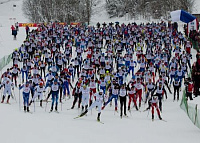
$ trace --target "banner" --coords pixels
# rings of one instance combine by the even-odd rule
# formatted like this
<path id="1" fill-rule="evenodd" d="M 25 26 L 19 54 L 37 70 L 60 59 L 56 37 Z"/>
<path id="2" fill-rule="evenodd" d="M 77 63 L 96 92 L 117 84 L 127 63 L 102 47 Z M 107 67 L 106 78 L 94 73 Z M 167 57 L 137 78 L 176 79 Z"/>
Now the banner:
<path id="1" fill-rule="evenodd" d="M 77 22 L 77 23 L 74 22 L 70 24 L 73 26 L 77 26 L 76 25 L 80 26 L 80 23 Z"/>
<path id="2" fill-rule="evenodd" d="M 189 32 L 194 30 L 197 31 L 199 26 L 198 21 L 196 18 L 194 21 L 193 19 L 193 21 L 188 23 L 187 26 L 187 32 L 189 35 Z"/>
<path id="3" fill-rule="evenodd" d="M 178 10 L 170 12 L 171 17 L 172 21 L 173 22 L 177 22 L 181 21 L 187 23 L 188 23 L 194 20 L 195 18 L 196 20 L 196 17 L 189 13 L 183 10 Z"/>
<path id="4" fill-rule="evenodd" d="M 40 23 L 19 23 L 19 27 L 24 27 L 28 26 L 29 27 L 38 27 L 42 24 Z M 66 25 L 66 23 L 62 22 L 57 24 L 61 25 Z M 47 23 L 42 23 L 45 25 L 47 25 Z"/>
<path id="5" fill-rule="evenodd" d="M 25 26 L 32 27 L 38 27 L 38 24 L 36 23 L 19 23 L 19 27 L 27 27 Z"/>

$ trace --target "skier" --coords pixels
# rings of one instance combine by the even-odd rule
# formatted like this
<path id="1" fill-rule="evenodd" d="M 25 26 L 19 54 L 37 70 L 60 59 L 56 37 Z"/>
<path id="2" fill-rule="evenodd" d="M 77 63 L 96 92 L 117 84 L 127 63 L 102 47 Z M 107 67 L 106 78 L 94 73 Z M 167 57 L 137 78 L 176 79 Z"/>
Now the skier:
<path id="1" fill-rule="evenodd" d="M 120 104 L 120 116 L 122 119 L 122 114 L 123 112 L 122 111 L 124 107 L 124 115 L 127 116 L 126 113 L 126 100 L 127 92 L 125 86 L 126 85 L 122 85 L 119 92 Z"/>
<path id="2" fill-rule="evenodd" d="M 42 82 L 40 82 L 39 85 L 37 85 L 34 89 L 34 95 L 30 103 L 29 102 L 29 107 L 33 101 L 34 103 L 35 98 L 39 96 L 40 102 L 40 107 L 42 107 L 43 96 L 43 92 L 45 92 L 45 87 L 44 87 Z"/>
<path id="3" fill-rule="evenodd" d="M 158 97 L 159 103 L 159 108 L 162 113 L 162 103 L 163 95 L 163 91 L 166 95 L 166 91 L 162 83 L 163 82 L 159 82 L 159 85 L 155 87 L 153 91 L 152 92 L 151 96 L 153 96 L 155 91 L 156 91 L 156 96 Z"/>
<path id="4" fill-rule="evenodd" d="M 162 120 L 158 106 L 158 104 L 157 106 L 159 96 L 152 96 L 151 104 L 152 112 L 152 122 L 154 119 L 154 108 L 156 108 L 159 119 Z"/>
<path id="5" fill-rule="evenodd" d="M 14 90 L 14 85 L 12 81 L 8 78 L 7 78 L 0 87 L 0 90 L 3 86 L 4 88 L 3 95 L 1 103 L 3 103 L 6 96 L 6 94 L 8 94 L 7 103 L 8 104 L 9 104 L 9 100 L 11 95 L 12 94 L 11 89 Z"/>
<path id="6" fill-rule="evenodd" d="M 110 87 L 111 89 L 111 93 L 112 93 L 108 100 L 102 108 L 102 111 L 108 103 L 111 102 L 114 97 L 115 101 L 115 110 L 117 113 L 117 103 L 119 91 L 120 87 L 118 83 L 117 84 L 115 80 L 113 80 L 113 82 L 108 88 Z"/>
<path id="7" fill-rule="evenodd" d="M 92 99 L 94 95 L 96 92 L 96 80 L 95 82 L 94 78 L 91 78 L 89 85 L 90 83 L 90 94 L 89 105 L 93 104 L 92 103 Z"/>
<path id="8" fill-rule="evenodd" d="M 186 94 L 187 100 L 189 96 L 190 100 L 193 100 L 192 95 L 192 94 L 194 90 L 194 85 L 190 77 L 188 78 L 187 79 L 184 84 L 185 84 L 186 88 Z"/>
<path id="9" fill-rule="evenodd" d="M 19 84 L 19 89 L 20 91 L 23 87 L 23 93 L 24 107 L 24 112 L 27 112 L 25 111 L 29 112 L 29 94 L 30 96 L 31 87 L 28 81 L 24 84 L 26 85 L 23 85 Z"/>
<path id="10" fill-rule="evenodd" d="M 100 117 L 101 113 L 102 104 L 104 101 L 105 95 L 103 94 L 103 90 L 101 89 L 98 94 L 97 92 L 94 96 L 96 97 L 96 101 L 87 109 L 86 108 L 85 112 L 84 112 L 79 116 L 81 117 L 87 114 L 88 110 L 92 110 L 95 106 L 96 107 L 98 108 L 98 112 L 97 121 L 101 122 L 100 121 Z"/>
<path id="11" fill-rule="evenodd" d="M 89 87 L 86 86 L 86 84 L 84 84 L 81 90 L 82 94 L 82 112 L 84 112 L 84 107 L 86 112 L 86 109 L 87 111 L 89 99 L 90 91 Z"/>
<path id="12" fill-rule="evenodd" d="M 81 101 L 82 97 L 81 84 L 78 84 L 78 82 L 73 90 L 73 92 L 72 96 L 74 96 L 74 99 L 71 109 L 74 109 L 74 107 L 78 99 L 78 108 L 80 108 Z"/>
<path id="13" fill-rule="evenodd" d="M 129 100 L 128 105 L 128 109 L 129 113 L 131 110 L 130 109 L 131 101 L 133 101 L 134 105 L 134 106 L 136 109 L 137 111 L 138 109 L 138 107 L 136 102 L 137 98 L 136 96 L 137 96 L 135 91 L 135 87 L 133 86 L 131 86 L 131 89 L 129 86 L 130 82 L 127 87 L 128 89 Z"/>
<path id="14" fill-rule="evenodd" d="M 137 98 L 139 95 L 139 107 L 141 107 L 142 93 L 142 86 L 145 87 L 145 85 L 138 76 L 136 83 L 135 81 L 134 85 L 136 90 Z M 137 99 L 136 98 L 136 100 L 137 100 Z"/>
<path id="15" fill-rule="evenodd" d="M 59 85 L 57 80 L 54 80 L 53 84 L 51 86 L 52 102 L 52 103 L 50 111 L 51 113 L 53 111 L 54 101 L 56 105 L 55 106 L 55 111 L 58 112 L 57 109 L 58 104 L 58 100 L 59 96 L 58 98 L 59 90 L 59 86 L 61 85 Z M 48 101 L 48 98 L 50 97 L 47 97 L 46 101 Z"/>
<path id="16" fill-rule="evenodd" d="M 173 82 L 174 92 L 174 102 L 176 98 L 176 92 L 177 94 L 177 102 L 179 99 L 179 90 L 181 87 L 180 81 L 177 75 L 176 75 Z"/>

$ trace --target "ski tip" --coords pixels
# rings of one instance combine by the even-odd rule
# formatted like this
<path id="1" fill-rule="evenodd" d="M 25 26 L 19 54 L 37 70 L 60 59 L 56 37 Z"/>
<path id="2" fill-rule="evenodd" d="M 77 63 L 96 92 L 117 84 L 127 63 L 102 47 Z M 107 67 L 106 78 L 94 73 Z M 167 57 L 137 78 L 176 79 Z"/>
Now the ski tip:
<path id="1" fill-rule="evenodd" d="M 104 124 L 105 123 L 97 120 L 97 122 L 102 123 L 100 124 Z"/>

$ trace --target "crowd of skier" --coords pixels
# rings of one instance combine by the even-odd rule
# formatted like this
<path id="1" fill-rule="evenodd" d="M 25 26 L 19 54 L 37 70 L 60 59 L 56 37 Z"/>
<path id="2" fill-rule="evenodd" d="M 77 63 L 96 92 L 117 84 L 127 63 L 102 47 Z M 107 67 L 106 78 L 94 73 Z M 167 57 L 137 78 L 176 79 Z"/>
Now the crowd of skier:
<path id="1" fill-rule="evenodd" d="M 37 100 L 40 100 L 40 107 L 44 106 L 42 102 L 47 102 L 50 97 L 52 101 L 50 111 L 58 111 L 58 104 L 62 104 L 66 98 L 73 99 L 71 109 L 80 108 L 82 112 L 78 117 L 83 117 L 91 108 L 97 108 L 98 112 L 97 120 L 100 121 L 100 117 L 102 110 L 106 110 L 107 105 L 112 106 L 112 101 L 114 98 L 114 110 L 118 112 L 120 106 L 120 117 L 127 116 L 127 109 L 130 113 L 133 107 L 139 112 L 143 103 L 147 108 L 143 111 L 152 110 L 152 119 L 154 119 L 154 109 L 156 110 L 160 120 L 162 120 L 161 114 L 163 106 L 162 101 L 168 98 L 168 93 L 173 94 L 173 101 L 180 100 L 180 92 L 186 80 L 188 97 L 192 100 L 193 83 L 188 76 L 191 68 L 191 51 L 192 45 L 183 34 L 164 22 L 156 23 L 141 24 L 132 23 L 128 25 L 116 23 L 103 24 L 97 23 L 97 27 L 91 26 L 77 26 L 63 25 L 56 23 L 42 24 L 35 30 L 29 32 L 26 39 L 19 49 L 16 49 L 12 54 L 13 65 L 2 74 L 1 87 L 3 91 L 2 99 L 1 103 L 9 102 L 10 97 L 13 96 L 13 88 L 19 89 L 23 96 L 23 104 L 25 112 L 30 112 L 29 106 Z"/>

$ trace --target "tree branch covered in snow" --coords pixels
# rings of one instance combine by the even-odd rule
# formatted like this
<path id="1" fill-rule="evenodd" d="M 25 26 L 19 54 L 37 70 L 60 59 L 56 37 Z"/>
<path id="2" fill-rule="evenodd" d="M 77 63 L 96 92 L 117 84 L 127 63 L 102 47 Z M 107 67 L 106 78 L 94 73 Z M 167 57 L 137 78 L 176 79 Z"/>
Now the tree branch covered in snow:
<path id="1" fill-rule="evenodd" d="M 126 12 L 127 13 L 132 17 L 130 18 L 135 18 L 139 16 L 142 16 L 146 19 L 150 17 L 155 18 L 162 18 L 160 17 L 167 18 L 168 20 L 169 12 L 176 10 L 182 9 L 188 11 L 188 12 L 192 12 L 192 8 L 194 4 L 194 0 L 106 0 L 106 9 L 110 17 L 120 17 L 125 16 Z"/>
<path id="2" fill-rule="evenodd" d="M 89 24 L 92 12 L 92 7 L 96 5 L 97 4 L 99 0 L 24 0 L 23 5 L 23 11 L 27 18 L 32 22 L 44 22 L 57 21 L 70 23 L 73 22 L 86 22 Z"/>

